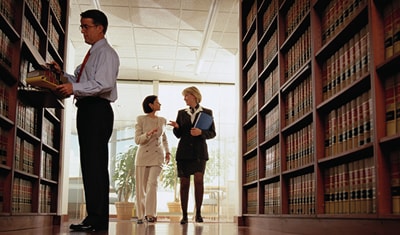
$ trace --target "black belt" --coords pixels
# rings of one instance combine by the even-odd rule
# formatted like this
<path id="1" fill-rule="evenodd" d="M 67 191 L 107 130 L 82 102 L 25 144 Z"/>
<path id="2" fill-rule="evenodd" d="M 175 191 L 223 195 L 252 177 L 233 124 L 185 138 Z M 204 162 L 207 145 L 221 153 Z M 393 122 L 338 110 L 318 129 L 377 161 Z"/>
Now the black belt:
<path id="1" fill-rule="evenodd" d="M 84 98 L 80 98 L 75 102 L 76 107 L 81 107 L 86 105 L 90 105 L 100 103 L 110 103 L 110 101 L 106 99 L 99 97 L 82 97 Z"/>

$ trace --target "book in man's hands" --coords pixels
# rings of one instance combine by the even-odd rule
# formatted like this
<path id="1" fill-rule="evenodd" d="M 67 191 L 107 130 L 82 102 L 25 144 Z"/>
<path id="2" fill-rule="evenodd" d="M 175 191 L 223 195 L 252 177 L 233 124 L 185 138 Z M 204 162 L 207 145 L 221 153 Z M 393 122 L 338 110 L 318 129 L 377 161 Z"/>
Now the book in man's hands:
<path id="1" fill-rule="evenodd" d="M 198 128 L 202 130 L 208 130 L 211 126 L 213 122 L 213 117 L 210 115 L 206 113 L 202 112 L 200 112 L 196 121 L 194 125 L 194 127 Z"/>
<path id="2" fill-rule="evenodd" d="M 63 83 L 64 77 L 54 72 L 52 68 L 48 68 L 44 64 L 41 69 L 35 70 L 27 73 L 26 83 L 32 86 L 54 90 L 57 86 L 58 85 Z"/>

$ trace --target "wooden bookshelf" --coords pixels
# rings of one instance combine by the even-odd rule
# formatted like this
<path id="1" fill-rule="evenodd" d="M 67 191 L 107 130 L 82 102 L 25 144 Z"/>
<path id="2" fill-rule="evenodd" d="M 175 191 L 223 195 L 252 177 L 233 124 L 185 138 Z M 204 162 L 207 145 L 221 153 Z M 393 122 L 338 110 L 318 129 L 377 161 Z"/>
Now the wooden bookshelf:
<path id="1" fill-rule="evenodd" d="M 0 137 L 0 231 L 5 231 L 44 226 L 60 221 L 59 214 L 58 195 L 60 188 L 61 146 L 63 107 L 63 101 L 59 99 L 49 90 L 43 90 L 28 86 L 25 81 L 27 73 L 36 69 L 46 62 L 56 61 L 62 66 L 64 65 L 67 23 L 69 0 L 1 0 L 0 5 Z"/>
<path id="2" fill-rule="evenodd" d="M 360 234 L 396 234 L 400 226 L 400 146 L 400 73 L 398 69 L 400 62 L 400 2 L 393 0 L 380 1 L 374 0 L 335 0 L 331 1 L 313 0 L 241 0 L 240 5 L 240 37 L 241 41 L 240 84 L 242 111 L 241 120 L 242 140 L 242 216 L 239 221 L 245 225 L 274 229 L 297 234 L 326 234 L 327 225 L 342 228 L 331 234 Z"/>

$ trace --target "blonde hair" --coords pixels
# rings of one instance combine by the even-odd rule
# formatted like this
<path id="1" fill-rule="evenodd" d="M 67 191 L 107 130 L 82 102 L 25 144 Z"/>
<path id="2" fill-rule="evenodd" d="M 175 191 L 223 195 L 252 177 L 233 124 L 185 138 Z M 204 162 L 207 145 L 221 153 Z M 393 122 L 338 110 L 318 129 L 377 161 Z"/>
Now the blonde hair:
<path id="1" fill-rule="evenodd" d="M 197 103 L 200 103 L 202 99 L 201 93 L 200 92 L 198 88 L 194 86 L 190 86 L 192 87 L 185 88 L 182 92 L 182 96 L 183 94 L 184 96 L 189 94 L 193 95 L 196 99 Z"/>

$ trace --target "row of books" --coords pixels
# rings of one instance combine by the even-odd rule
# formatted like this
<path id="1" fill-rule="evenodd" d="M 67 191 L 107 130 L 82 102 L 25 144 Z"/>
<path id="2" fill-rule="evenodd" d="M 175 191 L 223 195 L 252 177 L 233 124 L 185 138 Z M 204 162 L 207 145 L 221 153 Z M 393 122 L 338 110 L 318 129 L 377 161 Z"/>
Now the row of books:
<path id="1" fill-rule="evenodd" d="M 257 203 L 258 197 L 258 193 L 257 188 L 248 188 L 246 194 L 247 192 L 247 200 L 246 207 L 247 205 L 246 212 L 248 214 L 256 214 L 258 209 L 258 201 Z"/>
<path id="2" fill-rule="evenodd" d="M 248 183 L 254 181 L 258 179 L 258 159 L 255 155 L 255 157 L 250 158 L 246 160 L 245 167 L 245 182 Z"/>
<path id="3" fill-rule="evenodd" d="M 247 130 L 246 131 L 246 151 L 249 151 L 256 147 L 257 147 L 257 125 L 254 125 Z"/>
<path id="4" fill-rule="evenodd" d="M 14 164 L 14 168 L 18 170 L 21 170 L 28 173 L 34 174 L 34 163 L 35 165 L 34 156 L 34 152 L 35 148 L 34 145 L 23 139 L 17 136 L 16 139 L 15 149 Z"/>
<path id="5" fill-rule="evenodd" d="M 4 33 L 0 28 L 0 63 L 4 64 L 5 65 L 9 68 L 11 68 L 13 55 L 12 52 L 12 43 L 10 39 L 7 35 L 8 34 Z"/>
<path id="6" fill-rule="evenodd" d="M 53 11 L 56 18 L 59 22 L 61 22 L 62 16 L 62 9 L 60 3 L 60 1 L 58 0 L 51 0 L 49 1 L 50 7 Z"/>
<path id="7" fill-rule="evenodd" d="M 293 169 L 312 163 L 314 159 L 313 160 L 314 146 L 314 142 L 312 130 L 312 125 L 308 125 L 298 131 L 291 134 L 286 137 L 286 162 L 287 170 Z"/>
<path id="8" fill-rule="evenodd" d="M 253 63 L 252 65 L 247 72 L 246 81 L 247 89 L 249 89 L 257 79 L 258 78 L 257 69 L 257 63 Z"/>
<path id="9" fill-rule="evenodd" d="M 26 2 L 32 11 L 32 12 L 34 15 L 39 21 L 40 22 L 42 18 L 42 0 L 26 0 Z"/>
<path id="10" fill-rule="evenodd" d="M 398 72 L 386 78 L 384 84 L 385 92 L 385 96 L 386 128 L 386 135 L 389 136 L 394 135 L 400 132 L 400 72 Z"/>
<path id="11" fill-rule="evenodd" d="M 53 123 L 47 119 L 43 119 L 42 128 L 42 142 L 48 145 L 49 146 L 54 147 L 54 145 L 55 127 Z"/>
<path id="12" fill-rule="evenodd" d="M 396 150 L 391 152 L 389 158 L 390 162 L 389 167 L 390 165 L 390 177 L 391 181 L 390 188 L 391 186 L 392 207 L 392 213 L 395 214 L 400 214 L 400 150 L 398 149 Z"/>
<path id="13" fill-rule="evenodd" d="M 257 1 L 254 1 L 246 17 L 246 21 L 245 24 L 246 28 L 243 30 L 245 31 L 249 29 L 252 23 L 255 19 L 256 18 L 258 9 L 257 8 Z"/>
<path id="14" fill-rule="evenodd" d="M 278 36 L 277 31 L 274 31 L 274 32 L 269 38 L 267 42 L 264 46 L 263 51 L 263 64 L 264 68 L 268 66 L 268 65 L 272 60 L 276 54 L 278 50 Z"/>
<path id="15" fill-rule="evenodd" d="M 247 100 L 246 105 L 246 120 L 248 120 L 255 114 L 256 114 L 258 109 L 257 104 L 258 104 L 257 100 L 258 96 L 256 94 L 258 93 L 255 93 Z"/>
<path id="16" fill-rule="evenodd" d="M 369 50 L 370 44 L 368 38 L 369 34 L 367 28 L 364 27 L 358 32 L 322 64 L 322 70 L 323 100 L 325 100 L 333 96 L 364 75 L 369 72 Z"/>
<path id="17" fill-rule="evenodd" d="M 285 96 L 285 114 L 286 126 L 292 123 L 305 114 L 311 111 L 313 103 L 312 86 L 312 81 L 311 76 L 309 76 L 305 79 Z"/>
<path id="18" fill-rule="evenodd" d="M 281 164 L 280 153 L 280 149 L 279 144 L 276 144 L 266 149 L 265 152 L 265 177 L 272 176 L 279 174 L 281 169 L 280 170 Z"/>
<path id="19" fill-rule="evenodd" d="M 279 90 L 280 83 L 279 76 L 279 72 L 278 67 L 275 67 L 268 75 L 266 78 L 266 80 L 264 82 L 264 102 L 267 103 Z"/>
<path id="20" fill-rule="evenodd" d="M 8 137 L 8 131 L 2 128 L 0 128 L 0 164 L 7 165 L 7 155 Z"/>
<path id="21" fill-rule="evenodd" d="M 300 68 L 311 58 L 311 32 L 310 27 L 308 27 L 299 38 L 288 51 L 284 56 L 285 58 L 285 80 L 287 80 L 297 73 Z"/>
<path id="22" fill-rule="evenodd" d="M 30 20 L 25 16 L 23 19 L 23 25 L 24 29 L 22 31 L 22 37 L 26 40 L 28 40 L 39 52 L 40 50 L 40 37 L 38 33 L 35 29 L 30 22 Z"/>
<path id="23" fill-rule="evenodd" d="M 267 2 L 269 2 L 269 3 L 266 10 L 265 11 L 263 15 L 262 23 L 263 25 L 263 31 L 265 31 L 271 23 L 272 21 L 275 17 L 277 13 L 278 5 L 278 0 L 272 0 Z"/>
<path id="24" fill-rule="evenodd" d="M 279 119 L 279 115 L 280 115 L 278 106 L 275 106 L 272 110 L 265 115 L 265 137 L 267 140 L 271 138 L 277 134 L 278 132 L 279 134 L 279 123 L 280 125 Z"/>
<path id="25" fill-rule="evenodd" d="M 51 210 L 52 200 L 53 194 L 52 196 L 52 191 L 51 186 L 42 184 L 40 186 L 40 196 L 39 207 L 39 211 L 42 213 L 48 213 L 52 212 Z"/>
<path id="26" fill-rule="evenodd" d="M 289 214 L 315 214 L 315 184 L 314 173 L 310 173 L 290 178 L 289 183 Z"/>
<path id="27" fill-rule="evenodd" d="M 363 159 L 329 168 L 324 172 L 325 184 L 324 190 L 325 212 L 327 214 L 367 214 L 376 213 L 376 204 L 375 200 L 376 196 L 375 180 L 375 165 L 373 156 Z"/>
<path id="28" fill-rule="evenodd" d="M 330 157 L 366 144 L 372 142 L 373 138 L 372 131 L 373 127 L 372 123 L 373 119 L 372 111 L 373 113 L 372 104 L 371 92 L 370 90 L 353 99 L 336 109 L 331 110 L 327 117 L 325 127 L 325 157 Z"/>
<path id="29" fill-rule="evenodd" d="M 249 59 L 253 52 L 256 50 L 258 42 L 257 41 L 257 34 L 255 33 L 253 33 L 250 38 L 246 45 L 246 60 Z"/>
<path id="30" fill-rule="evenodd" d="M 12 212 L 15 213 L 27 213 L 32 212 L 32 196 L 33 190 L 31 181 L 20 178 L 14 178 L 12 190 Z"/>
<path id="31" fill-rule="evenodd" d="M 264 214 L 280 214 L 281 212 L 281 202 L 280 191 L 281 187 L 280 186 L 280 181 L 268 184 L 267 183 L 264 187 Z"/>
<path id="32" fill-rule="evenodd" d="M 42 151 L 40 167 L 41 168 L 40 171 L 41 177 L 52 180 L 55 180 L 54 177 L 55 176 L 53 170 L 53 157 L 51 154 L 44 151 Z"/>
<path id="33" fill-rule="evenodd" d="M 285 34 L 287 38 L 294 30 L 308 12 L 309 12 L 310 8 L 310 0 L 295 0 L 293 4 L 290 7 L 285 17 L 285 25 L 286 29 Z"/>
<path id="34" fill-rule="evenodd" d="M 17 126 L 23 129 L 29 133 L 36 136 L 38 134 L 37 132 L 38 130 L 37 109 L 34 107 L 26 105 L 22 102 L 18 102 L 17 111 L 17 121 L 16 119 Z"/>
<path id="35" fill-rule="evenodd" d="M 54 25 L 55 24 L 51 24 L 49 28 L 48 37 L 53 46 L 55 47 L 56 51 L 59 51 L 60 41 L 60 36 Z"/>
<path id="36" fill-rule="evenodd" d="M 4 0 L 0 1 L 0 12 L 9 22 L 9 23 L 13 24 L 14 22 L 14 13 L 15 5 L 14 7 L 15 1 L 16 0 Z"/>
<path id="37" fill-rule="evenodd" d="M 383 13 L 384 28 L 385 50 L 385 57 L 388 58 L 400 52 L 400 2 L 396 0 L 392 0 L 387 3 L 384 8 Z"/>
<path id="38" fill-rule="evenodd" d="M 321 24 L 322 37 L 323 43 L 327 42 L 339 32 L 348 22 L 352 20 L 355 12 L 361 7 L 365 7 L 367 2 L 366 0 L 350 0 L 346 1 L 340 0 L 333 0 L 335 1 L 330 1 L 325 9 L 322 13 Z"/>
<path id="39" fill-rule="evenodd" d="M 9 94 L 9 88 L 1 79 L 0 82 L 0 115 L 4 117 L 9 117 L 9 101 L 10 103 Z"/>
<path id="40" fill-rule="evenodd" d="M 0 174 L 0 214 L 3 210 L 4 198 L 5 178 L 4 176 Z"/>

